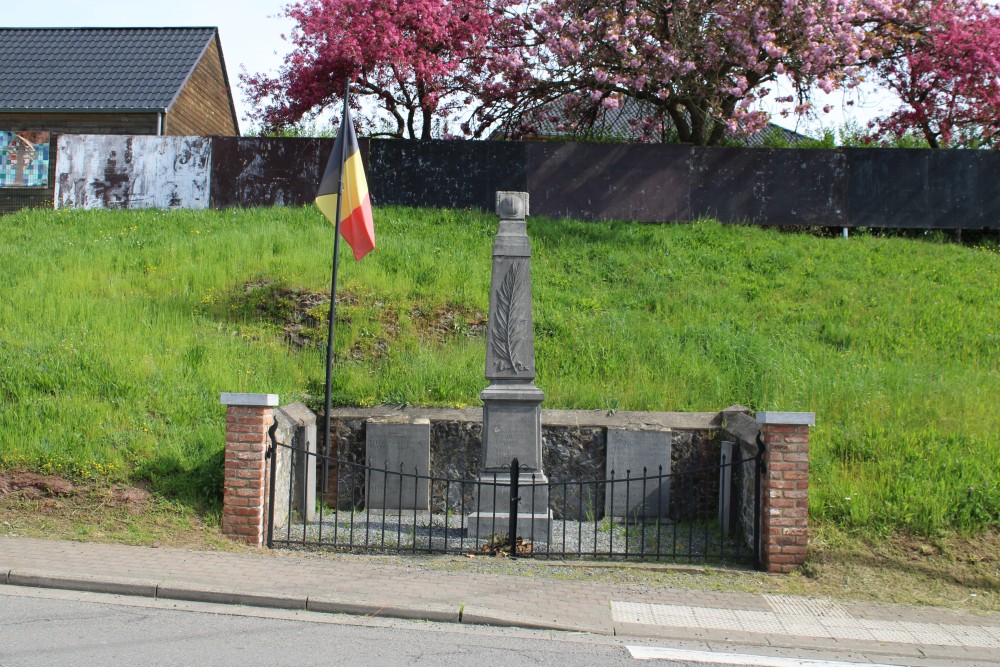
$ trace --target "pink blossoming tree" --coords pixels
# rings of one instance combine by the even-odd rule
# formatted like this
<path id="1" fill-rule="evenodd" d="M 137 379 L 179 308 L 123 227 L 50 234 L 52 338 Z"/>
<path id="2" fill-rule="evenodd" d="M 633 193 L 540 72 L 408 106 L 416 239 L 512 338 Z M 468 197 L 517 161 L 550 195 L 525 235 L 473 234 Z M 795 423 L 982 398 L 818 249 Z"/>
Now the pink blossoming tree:
<path id="1" fill-rule="evenodd" d="M 532 112 L 543 113 L 558 98 L 570 112 L 567 122 L 587 123 L 601 106 L 614 108 L 628 99 L 638 102 L 639 115 L 632 114 L 644 137 L 651 137 L 671 125 L 680 141 L 701 145 L 717 145 L 731 132 L 750 133 L 764 127 L 769 117 L 757 109 L 757 103 L 769 95 L 776 79 L 784 75 L 793 82 L 797 95 L 782 100 L 801 113 L 810 109 L 809 93 L 815 86 L 825 91 L 855 84 L 862 68 L 875 62 L 894 45 L 897 31 L 908 15 L 901 0 L 595 0 L 543 0 L 533 15 L 537 49 L 534 85 L 507 112 L 508 127 L 514 118 L 532 119 Z"/>
<path id="2" fill-rule="evenodd" d="M 523 23 L 505 12 L 512 0 L 303 0 L 285 7 L 285 12 L 296 24 L 289 41 L 295 46 L 277 76 L 245 73 L 240 77 L 256 110 L 252 117 L 266 131 L 287 127 L 342 101 L 345 79 L 354 81 L 352 100 L 369 96 L 389 116 L 389 129 L 372 133 L 419 139 L 431 139 L 435 119 L 445 119 L 480 99 L 500 96 L 498 81 L 516 83 L 523 76 L 516 67 L 518 42 Z"/>
<path id="3" fill-rule="evenodd" d="M 890 115 L 875 122 L 876 134 L 901 136 L 911 131 L 923 136 L 931 147 L 996 146 L 1000 143 L 1000 9 L 981 0 L 932 0 L 923 2 L 914 12 L 915 29 L 900 42 L 900 54 L 880 62 L 877 71 L 885 85 L 901 98 L 903 105 Z"/>
<path id="4" fill-rule="evenodd" d="M 855 86 L 866 69 L 879 66 L 887 82 L 901 91 L 925 79 L 924 69 L 938 74 L 931 89 L 950 93 L 954 100 L 971 100 L 969 89 L 983 92 L 975 103 L 948 103 L 925 92 L 905 98 L 938 110 L 948 108 L 952 115 L 928 122 L 932 133 L 948 142 L 973 116 L 983 128 L 984 107 L 978 100 L 995 98 L 985 76 L 999 42 L 987 30 L 997 13 L 983 9 L 982 0 L 505 0 L 300 0 L 284 10 L 296 23 L 290 38 L 293 47 L 278 75 L 244 74 L 241 78 L 264 131 L 285 127 L 339 103 L 345 79 L 353 80 L 355 95 L 371 99 L 383 114 L 373 133 L 427 140 L 448 120 L 476 138 L 502 128 L 514 137 L 542 119 L 557 122 L 566 133 L 589 127 L 602 111 L 626 105 L 637 137 L 648 140 L 672 132 L 681 142 L 714 146 L 733 133 L 750 133 L 763 127 L 769 119 L 759 106 L 782 76 L 794 83 L 795 94 L 779 100 L 790 114 L 811 110 L 810 92 Z M 887 129 L 923 122 L 901 113 L 885 121 Z M 955 20 L 970 5 L 980 8 L 974 22 Z M 915 30 L 915 15 L 928 26 L 924 31 Z"/>

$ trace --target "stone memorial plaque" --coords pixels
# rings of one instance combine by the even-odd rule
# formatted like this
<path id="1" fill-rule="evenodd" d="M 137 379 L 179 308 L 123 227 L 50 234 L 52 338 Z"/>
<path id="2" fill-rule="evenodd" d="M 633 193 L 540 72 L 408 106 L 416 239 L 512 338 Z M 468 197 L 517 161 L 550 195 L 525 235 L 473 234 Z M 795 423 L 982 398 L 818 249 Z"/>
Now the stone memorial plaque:
<path id="1" fill-rule="evenodd" d="M 536 470 L 540 468 L 540 463 L 537 459 L 540 435 L 540 410 L 537 404 L 500 403 L 492 406 L 486 416 L 487 422 L 484 434 L 485 454 L 485 470 L 508 470 L 512 459 L 516 457 L 521 465 Z"/>
<path id="2" fill-rule="evenodd" d="M 659 474 L 666 475 L 671 472 L 671 432 L 667 430 L 636 430 L 609 428 L 607 432 L 607 456 L 606 479 L 610 480 L 613 472 L 614 484 L 609 482 L 605 496 L 605 516 L 629 519 L 667 517 L 669 501 L 669 478 L 658 478 Z"/>
<path id="3" fill-rule="evenodd" d="M 428 478 L 430 466 L 430 423 L 426 418 L 411 421 L 368 420 L 366 427 L 366 464 L 371 467 L 366 472 L 367 506 L 374 509 L 430 510 Z"/>

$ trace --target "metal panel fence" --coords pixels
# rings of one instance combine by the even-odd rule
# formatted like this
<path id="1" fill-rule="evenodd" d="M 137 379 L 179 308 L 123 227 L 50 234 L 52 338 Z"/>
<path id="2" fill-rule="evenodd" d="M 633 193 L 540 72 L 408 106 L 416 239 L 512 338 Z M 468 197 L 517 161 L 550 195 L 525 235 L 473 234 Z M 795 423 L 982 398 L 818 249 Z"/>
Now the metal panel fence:
<path id="1" fill-rule="evenodd" d="M 473 480 L 425 475 L 401 469 L 391 470 L 370 461 L 366 464 L 328 457 L 299 446 L 273 443 L 269 459 L 297 462 L 292 466 L 270 465 L 267 534 L 268 547 L 320 549 L 372 553 L 479 553 L 538 558 L 579 558 L 681 562 L 759 563 L 759 520 L 747 523 L 746 515 L 759 517 L 759 509 L 746 512 L 735 505 L 746 493 L 732 493 L 728 482 L 716 482 L 715 493 L 697 494 L 700 502 L 671 498 L 668 489 L 685 489 L 714 480 L 727 480 L 737 489 L 750 484 L 756 509 L 760 503 L 759 475 L 749 479 L 744 468 L 759 468 L 761 456 L 738 460 L 721 459 L 718 466 L 675 473 L 661 469 L 611 473 L 608 479 L 540 483 L 534 475 L 521 471 L 513 460 L 509 483 L 497 475 Z M 329 470 L 327 481 L 336 493 L 312 493 L 295 481 L 309 478 L 302 470 Z M 476 509 L 494 507 L 494 511 L 479 515 Z M 288 480 L 278 480 L 279 468 Z M 279 488 L 288 498 L 276 498 Z"/>
<path id="2" fill-rule="evenodd" d="M 496 190 L 530 191 L 532 215 L 600 221 L 683 222 L 711 216 L 723 222 L 781 226 L 898 228 L 903 229 L 1000 229 L 1000 152 L 963 150 L 702 148 L 694 146 L 553 142 L 360 140 L 360 149 L 368 169 L 369 188 L 375 205 L 493 209 Z M 211 147 L 199 160 L 210 161 L 210 206 L 217 208 L 310 204 L 334 140 L 330 139 L 262 138 L 212 138 Z M 105 182 L 110 168 L 117 180 L 126 176 L 116 155 L 113 170 L 106 146 L 128 138 L 80 137 L 79 141 L 100 172 L 76 174 L 81 187 L 98 188 L 86 205 L 131 208 L 146 205 L 187 208 L 185 190 L 192 182 L 185 159 L 134 174 L 148 192 L 164 196 L 164 205 L 151 196 L 110 198 L 103 196 L 116 186 Z M 71 159 L 61 148 L 52 162 L 47 188 L 0 188 L 0 209 L 51 203 L 55 181 L 71 175 L 57 163 Z M 143 149 L 173 155 L 177 137 L 143 137 L 143 141 L 161 142 L 164 147 Z M 208 195 L 198 192 L 199 207 Z M 136 165 L 149 162 L 135 154 Z M 80 206 L 74 199 L 60 205 Z"/>
<path id="3" fill-rule="evenodd" d="M 930 229 L 1000 229 L 1000 152 L 959 150 L 702 148 L 692 146 L 591 143 L 371 140 L 360 140 L 373 204 L 425 207 L 474 208 L 492 210 L 498 189 L 531 192 L 531 214 L 598 221 L 615 219 L 648 222 L 683 222 L 711 216 L 723 222 L 781 226 L 855 227 Z M 213 161 L 213 207 L 310 203 L 333 139 L 215 139 L 219 153 Z"/>

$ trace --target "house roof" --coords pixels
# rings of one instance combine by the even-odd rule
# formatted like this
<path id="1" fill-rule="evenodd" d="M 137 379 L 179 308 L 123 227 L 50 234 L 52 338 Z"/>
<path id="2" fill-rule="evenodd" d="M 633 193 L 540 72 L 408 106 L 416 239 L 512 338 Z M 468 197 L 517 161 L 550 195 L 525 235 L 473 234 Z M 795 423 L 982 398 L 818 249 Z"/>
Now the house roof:
<path id="1" fill-rule="evenodd" d="M 565 103 L 563 99 L 556 99 L 542 106 L 536 113 L 532 120 L 533 126 L 531 134 L 536 137 L 555 138 L 580 138 L 597 137 L 628 142 L 637 140 L 640 133 L 635 125 L 650 114 L 651 107 L 646 103 L 627 96 L 617 108 L 600 108 L 591 126 L 579 132 L 574 132 L 565 128 L 566 120 Z M 737 137 L 737 141 L 746 147 L 761 147 L 774 135 L 793 146 L 809 137 L 769 122 L 765 128 L 751 134 Z M 503 136 L 508 130 L 504 127 L 495 132 L 493 136 Z M 664 121 L 670 124 L 670 118 L 664 115 Z"/>
<path id="2" fill-rule="evenodd" d="M 52 111 L 75 112 L 127 111 L 168 111 L 218 31 L 214 27 L 176 28 L 0 28 L 0 111 Z"/>

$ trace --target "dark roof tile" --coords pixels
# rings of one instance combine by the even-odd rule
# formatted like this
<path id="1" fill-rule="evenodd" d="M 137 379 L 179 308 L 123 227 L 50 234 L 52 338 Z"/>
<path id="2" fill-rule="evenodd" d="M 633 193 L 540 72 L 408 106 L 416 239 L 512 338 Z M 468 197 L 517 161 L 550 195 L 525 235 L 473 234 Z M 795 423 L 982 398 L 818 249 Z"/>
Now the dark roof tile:
<path id="1" fill-rule="evenodd" d="M 69 109 L 165 109 L 171 102 L 217 31 L 214 27 L 199 28 L 0 28 L 0 109 L 50 110 Z"/>

